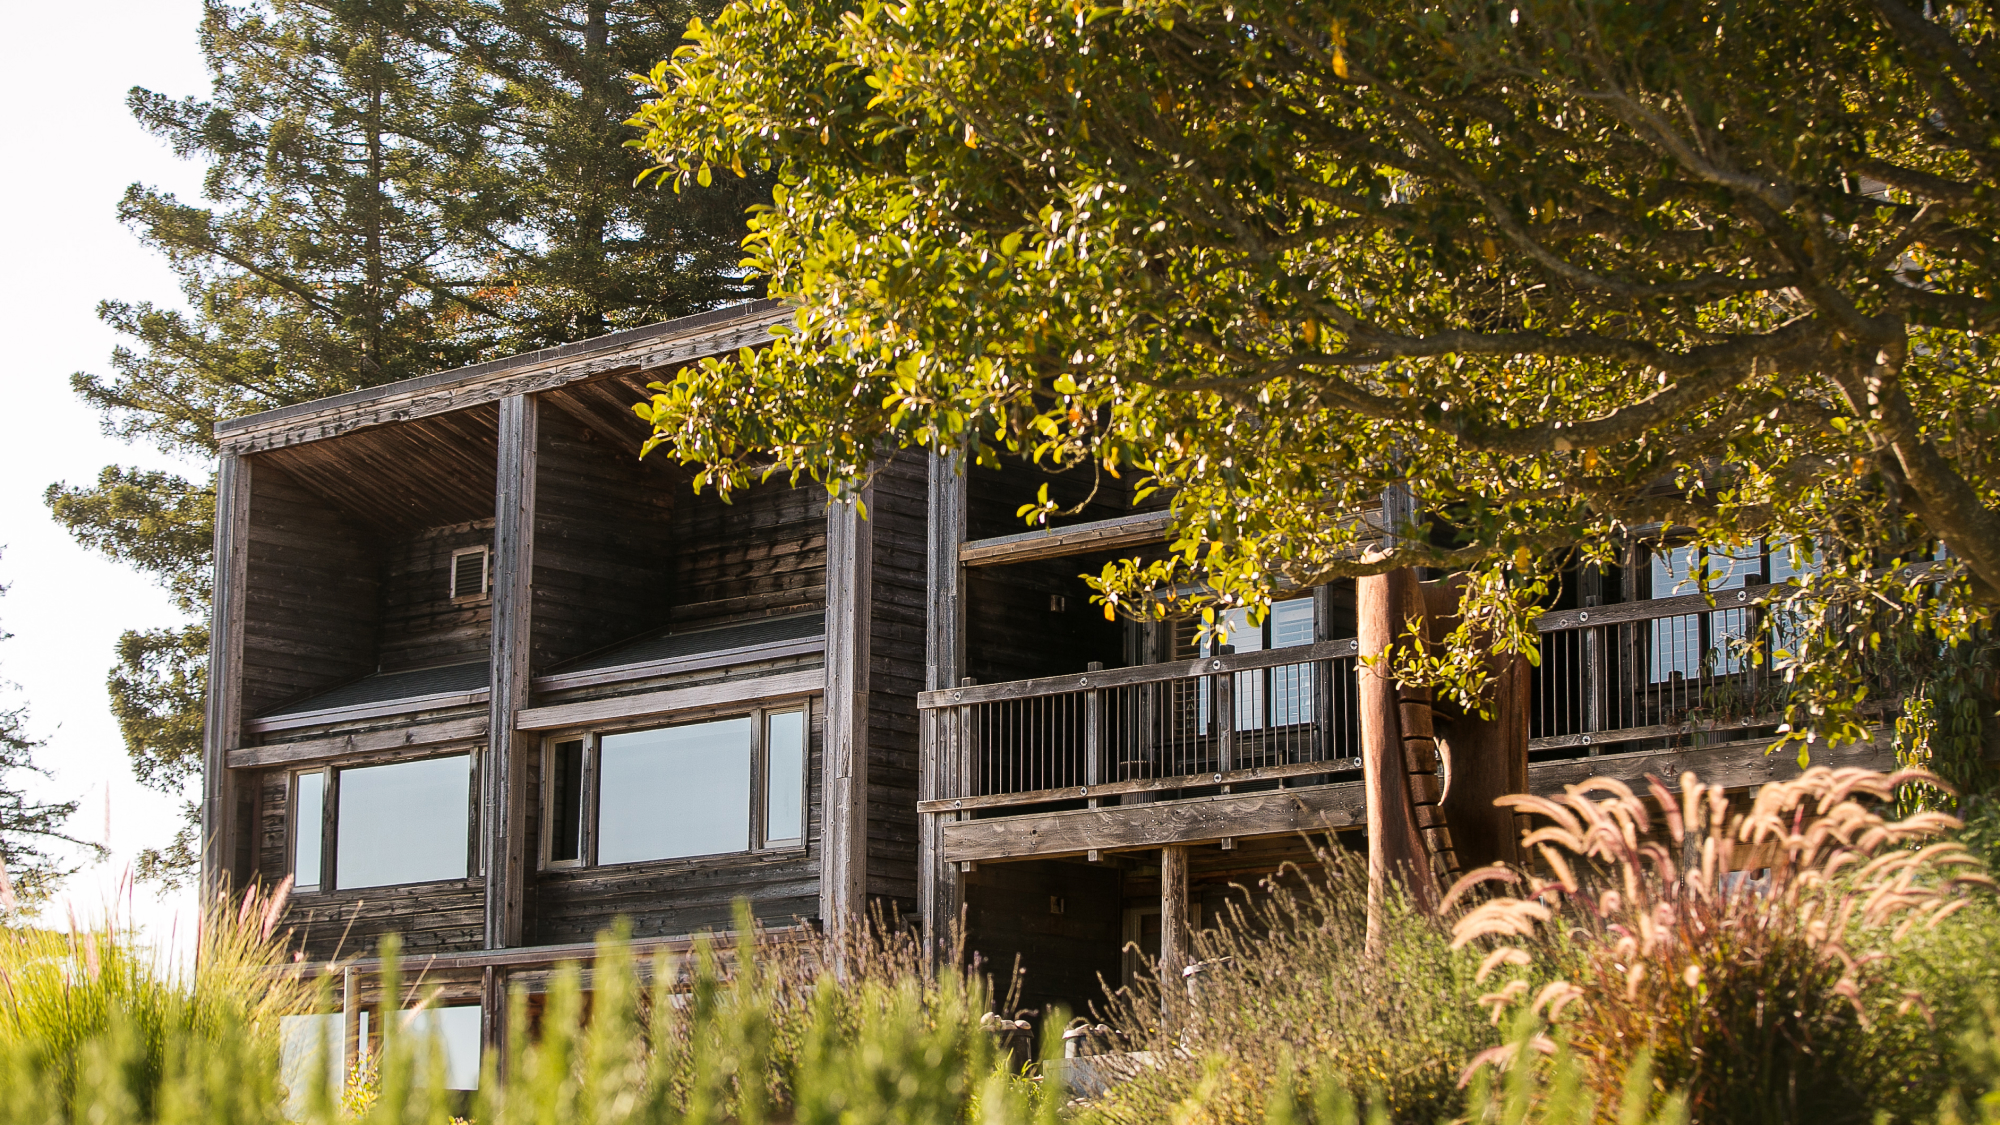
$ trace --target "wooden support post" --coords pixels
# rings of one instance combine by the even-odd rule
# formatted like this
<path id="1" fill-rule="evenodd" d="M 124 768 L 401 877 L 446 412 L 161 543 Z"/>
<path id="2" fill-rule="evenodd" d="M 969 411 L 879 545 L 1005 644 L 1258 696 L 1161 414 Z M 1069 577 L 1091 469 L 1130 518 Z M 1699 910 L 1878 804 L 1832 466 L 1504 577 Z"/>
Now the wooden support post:
<path id="1" fill-rule="evenodd" d="M 965 539 L 967 482 L 958 457 L 932 454 L 928 462 L 926 690 L 941 690 L 959 683 L 965 668 L 964 566 L 959 562 L 959 548 Z M 963 873 L 942 858 L 943 823 L 957 818 L 951 813 L 923 813 L 919 817 L 918 908 L 933 955 L 943 957 L 963 909 Z M 923 710 L 919 752 L 919 792 L 924 800 L 964 796 L 967 777 L 958 767 L 962 756 L 960 708 Z"/>
<path id="2" fill-rule="evenodd" d="M 500 400 L 490 655 L 491 683 L 488 746 L 481 775 L 483 866 L 486 883 L 484 948 L 507 948 L 522 944 L 527 855 L 525 772 L 535 739 L 531 733 L 516 730 L 515 714 L 531 702 L 530 636 L 538 426 L 537 400 L 529 396 L 516 395 Z"/>
<path id="3" fill-rule="evenodd" d="M 1174 998 L 1182 994 L 1184 969 L 1192 957 L 1188 871 L 1188 848 L 1183 845 L 1170 845 L 1161 848 L 1160 863 L 1161 925 L 1159 966 L 1163 1002 L 1171 1012 Z"/>
<path id="4" fill-rule="evenodd" d="M 214 544 L 213 602 L 203 752 L 203 798 L 201 808 L 201 886 L 203 896 L 212 902 L 215 895 L 240 887 L 246 875 L 240 789 L 227 765 L 227 752 L 241 743 L 243 713 L 242 686 L 252 466 L 244 456 L 224 452 L 218 468 Z"/>
<path id="5" fill-rule="evenodd" d="M 480 997 L 482 1040 L 483 1046 L 496 1050 L 501 1077 L 505 1078 L 506 1058 L 505 1048 L 507 1024 L 505 973 L 491 963 L 482 968 Z"/>
<path id="6" fill-rule="evenodd" d="M 862 506 L 872 507 L 872 489 L 864 489 L 857 501 L 837 501 L 829 505 L 827 541 L 826 758 L 820 904 L 821 921 L 830 935 L 848 935 L 867 922 L 867 817 L 870 636 L 872 621 L 873 525 L 862 517 Z"/>
<path id="7" fill-rule="evenodd" d="M 1581 645 L 1582 729 L 1584 733 L 1594 734 L 1605 729 L 1604 698 L 1606 689 L 1605 630 L 1595 625 L 1582 630 Z M 1580 599 L 1584 614 L 1603 603 L 1603 574 L 1595 564 L 1586 564 L 1581 568 L 1579 576 Z M 1600 746 L 1593 740 L 1588 755 L 1596 758 L 1600 753 Z"/>
<path id="8" fill-rule="evenodd" d="M 342 970 L 342 1013 L 341 1082 L 343 1088 L 348 1075 L 353 1073 L 359 1063 L 364 1045 L 360 1039 L 360 1014 L 358 988 L 355 968 L 350 965 Z"/>

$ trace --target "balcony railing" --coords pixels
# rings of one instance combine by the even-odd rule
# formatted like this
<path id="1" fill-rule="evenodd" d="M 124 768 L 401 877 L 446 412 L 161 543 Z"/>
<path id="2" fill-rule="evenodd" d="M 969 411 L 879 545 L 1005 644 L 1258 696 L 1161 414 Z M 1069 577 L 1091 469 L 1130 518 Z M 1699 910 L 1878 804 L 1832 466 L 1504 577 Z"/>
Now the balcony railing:
<path id="1" fill-rule="evenodd" d="M 1310 784 L 1359 767 L 1358 642 L 1342 640 L 1288 648 L 927 692 L 919 697 L 936 772 L 923 811 L 946 812 L 1078 802 L 1093 808 L 1137 793 L 1167 798 L 1181 791 L 1226 792 L 1255 783 Z M 1684 747 L 1739 738 L 1776 723 L 1781 682 L 1744 659 L 1736 640 L 1775 628 L 1753 587 L 1696 595 L 1550 612 L 1541 619 L 1541 660 L 1533 675 L 1529 750 L 1534 758 L 1566 757 L 1617 749 Z"/>

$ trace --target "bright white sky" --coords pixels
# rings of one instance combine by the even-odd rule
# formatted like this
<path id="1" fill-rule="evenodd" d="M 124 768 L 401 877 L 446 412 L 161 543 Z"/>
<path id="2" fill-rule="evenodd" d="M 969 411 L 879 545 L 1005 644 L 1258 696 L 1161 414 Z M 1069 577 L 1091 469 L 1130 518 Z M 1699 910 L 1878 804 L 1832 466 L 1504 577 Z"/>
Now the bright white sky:
<path id="1" fill-rule="evenodd" d="M 0 39 L 0 104 L 9 105 L 10 173 L 1 178 L 0 333 L 11 356 L 0 411 L 0 574 L 0 625 L 14 636 L 0 645 L 0 676 L 21 686 L 0 700 L 28 703 L 32 731 L 49 739 L 38 760 L 54 774 L 35 791 L 84 801 L 72 834 L 109 843 L 113 858 L 74 877 L 63 901 L 43 915 L 47 923 L 101 919 L 113 904 L 159 941 L 183 946 L 195 923 L 192 893 L 159 898 L 150 888 L 119 889 L 139 848 L 164 842 L 177 826 L 175 799 L 143 789 L 133 780 L 103 687 L 115 639 L 122 629 L 176 624 L 177 616 L 166 595 L 150 581 L 81 549 L 49 517 L 40 496 L 52 481 L 87 482 L 111 462 L 206 474 L 206 466 L 177 466 L 153 448 L 126 445 L 101 433 L 98 418 L 70 395 L 67 380 L 77 370 L 106 373 L 117 336 L 95 319 L 95 305 L 104 298 L 180 303 L 173 275 L 115 219 L 115 205 L 128 184 L 139 180 L 196 199 L 201 173 L 137 127 L 124 107 L 125 94 L 134 84 L 180 97 L 209 89 L 196 41 L 200 0 L 0 0 L 8 33 Z"/>

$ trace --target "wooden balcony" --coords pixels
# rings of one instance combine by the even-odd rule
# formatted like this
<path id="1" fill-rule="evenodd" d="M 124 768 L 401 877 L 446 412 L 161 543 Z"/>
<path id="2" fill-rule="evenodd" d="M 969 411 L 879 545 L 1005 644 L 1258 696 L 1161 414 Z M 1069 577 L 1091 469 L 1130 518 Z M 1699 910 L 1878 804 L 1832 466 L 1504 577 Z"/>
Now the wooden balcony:
<path id="1" fill-rule="evenodd" d="M 919 697 L 930 773 L 919 811 L 931 824 L 943 861 L 957 863 L 1097 854 L 1181 844 L 1364 828 L 1355 640 L 925 692 Z M 1535 673 L 1529 747 L 1531 789 L 1551 792 L 1601 774 L 1640 784 L 1648 773 L 1670 780 L 1687 770 L 1734 788 L 1797 775 L 1792 756 L 1766 756 L 1786 690 L 1780 678 L 1744 660 L 1731 640 L 1782 628 L 1765 607 L 1771 586 L 1550 612 L 1541 619 L 1542 661 Z M 1885 735 L 1860 745 L 1815 752 L 1814 763 L 1890 768 L 1894 758 Z"/>

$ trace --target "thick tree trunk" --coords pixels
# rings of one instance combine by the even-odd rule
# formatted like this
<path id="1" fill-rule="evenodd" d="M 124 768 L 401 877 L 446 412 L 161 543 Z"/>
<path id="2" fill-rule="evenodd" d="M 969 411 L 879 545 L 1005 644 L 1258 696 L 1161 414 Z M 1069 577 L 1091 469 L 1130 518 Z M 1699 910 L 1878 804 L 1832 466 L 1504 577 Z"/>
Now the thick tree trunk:
<path id="1" fill-rule="evenodd" d="M 1527 792 L 1527 750 L 1531 705 L 1531 666 L 1524 655 L 1490 656 L 1487 667 L 1493 679 L 1490 720 L 1475 714 L 1440 717 L 1436 729 L 1445 780 L 1441 806 L 1451 830 L 1455 853 L 1464 871 L 1495 863 L 1518 864 L 1521 860 L 1515 815 L 1493 804 L 1496 797 Z M 1457 609 L 1462 590 L 1457 582 L 1424 583 L 1427 637 L 1437 644 L 1457 625 Z"/>
<path id="2" fill-rule="evenodd" d="M 1367 946 L 1372 954 L 1381 946 L 1381 909 L 1392 882 L 1402 884 L 1420 909 L 1434 912 L 1440 900 L 1437 859 L 1451 855 L 1450 834 L 1437 803 L 1436 749 L 1432 734 L 1429 692 L 1400 688 L 1392 678 L 1362 664 L 1359 685 L 1363 767 L 1367 817 L 1369 898 Z M 1423 615 L 1423 598 L 1414 573 L 1406 568 L 1357 581 L 1357 620 L 1361 656 L 1378 657 L 1405 633 L 1404 622 Z"/>

